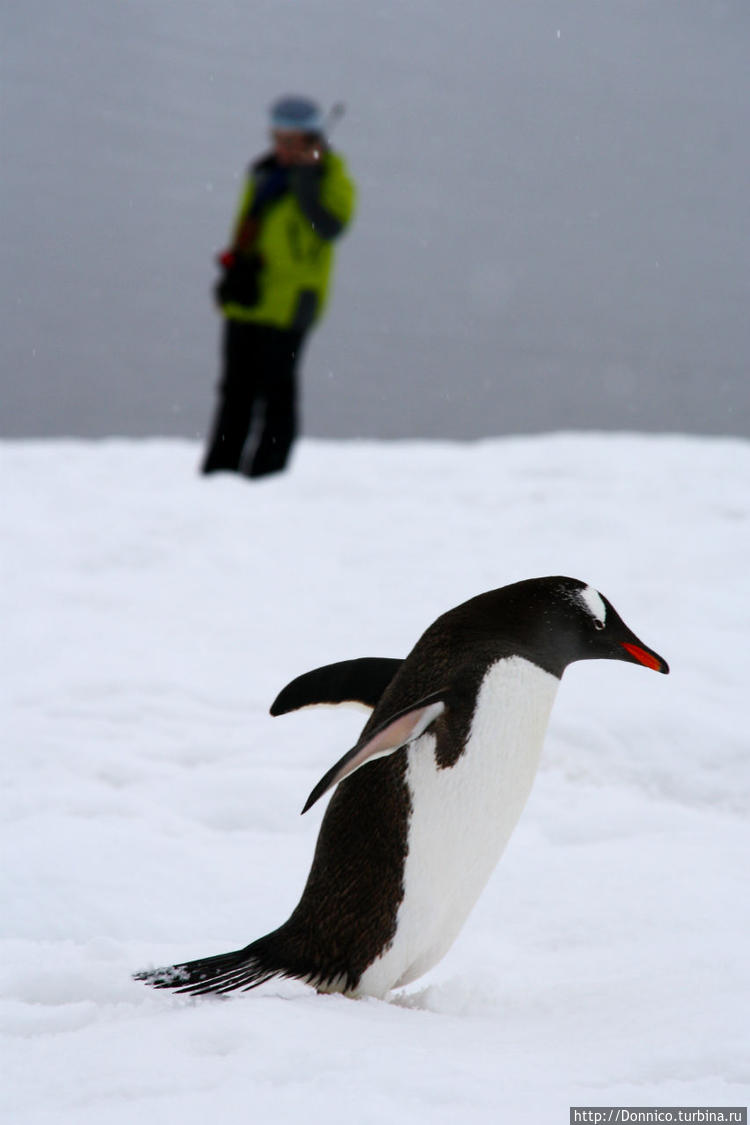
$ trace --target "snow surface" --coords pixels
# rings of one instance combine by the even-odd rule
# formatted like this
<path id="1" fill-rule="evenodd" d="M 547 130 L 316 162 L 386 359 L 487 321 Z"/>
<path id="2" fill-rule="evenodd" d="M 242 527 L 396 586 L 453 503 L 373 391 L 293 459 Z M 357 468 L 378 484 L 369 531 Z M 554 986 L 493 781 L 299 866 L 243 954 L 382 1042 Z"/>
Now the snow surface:
<path id="1" fill-rule="evenodd" d="M 746 1105 L 750 1091 L 748 829 L 750 762 L 746 724 L 750 445 L 733 439 L 562 435 L 456 445 L 301 442 L 290 474 L 263 482 L 197 477 L 198 446 L 184 441 L 7 443 L 0 446 L 4 498 L 2 567 L 4 707 L 0 1117 L 14 1125 L 245 1122 L 564 1122 L 571 1104 Z M 267 706 L 291 676 L 324 662 L 363 655 L 403 656 L 435 616 L 471 595 L 527 576 L 571 573 L 604 592 L 633 629 L 672 663 L 669 678 L 621 663 L 579 663 L 564 677 L 532 796 L 508 849 L 453 949 L 430 974 L 388 1002 L 322 996 L 288 981 L 222 1000 L 194 1000 L 151 990 L 129 979 L 136 968 L 234 949 L 284 920 L 302 888 L 323 809 L 297 815 L 312 784 L 355 739 L 363 715 L 338 708 L 270 719 Z"/>

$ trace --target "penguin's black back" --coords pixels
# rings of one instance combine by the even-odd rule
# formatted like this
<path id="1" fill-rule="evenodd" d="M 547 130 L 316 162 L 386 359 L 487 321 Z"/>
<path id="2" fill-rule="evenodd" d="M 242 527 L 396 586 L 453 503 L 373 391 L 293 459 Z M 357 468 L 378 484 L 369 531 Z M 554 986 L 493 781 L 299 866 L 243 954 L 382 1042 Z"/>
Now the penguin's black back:
<path id="1" fill-rule="evenodd" d="M 395 936 L 399 905 L 404 895 L 403 878 L 411 804 L 406 779 L 406 755 L 396 754 L 373 762 L 368 770 L 352 774 L 336 788 L 324 816 L 307 882 L 297 907 L 283 925 L 240 950 L 135 975 L 153 986 L 196 994 L 254 988 L 275 976 L 299 979 L 324 990 L 333 986 L 342 991 L 353 991 L 364 971 Z"/>

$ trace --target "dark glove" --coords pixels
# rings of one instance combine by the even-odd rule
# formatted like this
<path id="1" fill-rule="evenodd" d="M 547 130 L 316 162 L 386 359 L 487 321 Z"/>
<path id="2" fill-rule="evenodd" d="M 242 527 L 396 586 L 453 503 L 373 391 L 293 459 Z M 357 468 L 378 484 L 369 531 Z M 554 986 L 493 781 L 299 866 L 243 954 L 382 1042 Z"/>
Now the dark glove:
<path id="1" fill-rule="evenodd" d="M 265 207 L 274 202 L 287 192 L 289 185 L 289 169 L 276 165 L 265 171 L 259 179 L 250 212 L 254 216 L 258 216 Z"/>
<path id="2" fill-rule="evenodd" d="M 218 305 L 237 304 L 250 309 L 256 305 L 260 297 L 259 276 L 262 261 L 259 255 L 239 255 L 230 251 L 219 255 L 217 260 L 222 270 L 221 275 L 214 288 L 214 295 Z"/>
<path id="3" fill-rule="evenodd" d="M 323 239 L 331 240 L 337 237 L 343 229 L 344 223 L 322 205 L 320 200 L 323 169 L 321 165 L 298 165 L 293 168 L 290 180 L 292 190 L 303 213 L 316 233 Z"/>

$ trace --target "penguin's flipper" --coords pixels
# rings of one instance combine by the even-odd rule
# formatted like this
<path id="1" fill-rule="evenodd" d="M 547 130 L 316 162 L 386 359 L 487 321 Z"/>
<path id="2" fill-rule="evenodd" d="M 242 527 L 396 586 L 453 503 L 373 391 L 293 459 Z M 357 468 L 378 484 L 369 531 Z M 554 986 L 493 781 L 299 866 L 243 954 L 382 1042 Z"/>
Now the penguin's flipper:
<path id="1" fill-rule="evenodd" d="M 323 777 L 311 792 L 303 809 L 303 814 L 327 791 L 367 762 L 383 756 L 387 756 L 421 736 L 428 728 L 445 710 L 447 692 L 442 689 L 427 696 L 407 709 L 389 717 L 373 731 L 367 731 L 352 749 L 345 754 Z"/>
<path id="2" fill-rule="evenodd" d="M 283 688 L 271 705 L 270 712 L 272 716 L 279 716 L 308 706 L 349 702 L 360 703 L 371 709 L 376 706 L 386 688 L 404 661 L 390 658 L 361 658 L 331 664 L 300 675 Z"/>

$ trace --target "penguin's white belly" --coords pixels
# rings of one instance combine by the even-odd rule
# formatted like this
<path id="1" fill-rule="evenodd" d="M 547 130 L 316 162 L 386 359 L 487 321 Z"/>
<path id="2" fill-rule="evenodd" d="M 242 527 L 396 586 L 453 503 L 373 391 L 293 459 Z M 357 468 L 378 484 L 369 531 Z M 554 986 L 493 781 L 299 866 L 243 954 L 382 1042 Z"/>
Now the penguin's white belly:
<path id="1" fill-rule="evenodd" d="M 519 656 L 502 659 L 489 668 L 481 684 L 466 748 L 453 767 L 439 769 L 435 761 L 435 736 L 426 733 L 409 747 L 407 780 L 412 804 L 404 878 L 404 896 L 399 909 L 393 942 L 362 974 L 356 993 L 379 996 L 416 979 L 438 962 L 450 948 L 500 857 L 527 800 L 538 765 L 542 745 L 559 679 Z"/>

